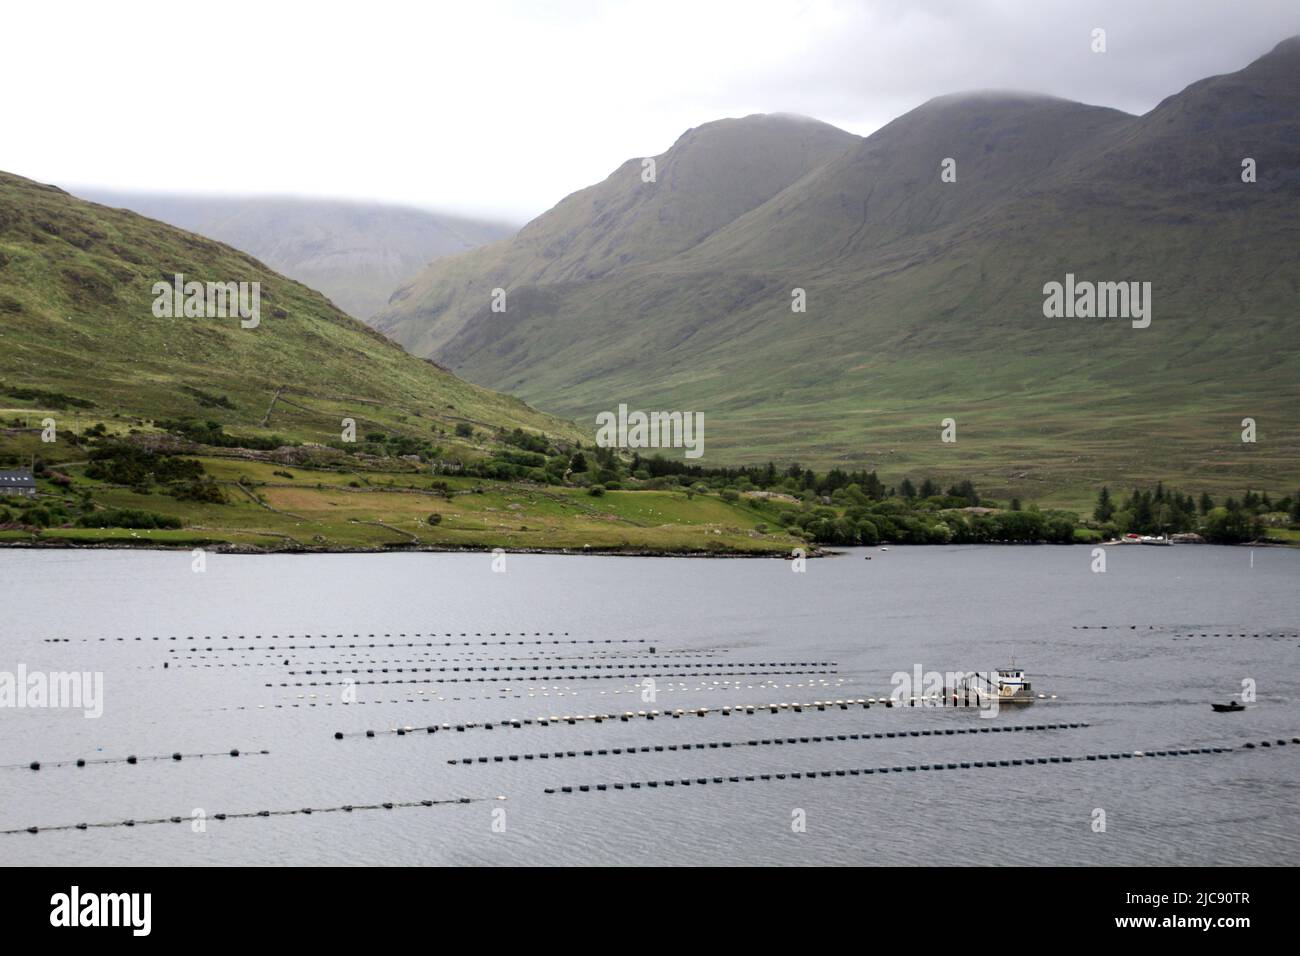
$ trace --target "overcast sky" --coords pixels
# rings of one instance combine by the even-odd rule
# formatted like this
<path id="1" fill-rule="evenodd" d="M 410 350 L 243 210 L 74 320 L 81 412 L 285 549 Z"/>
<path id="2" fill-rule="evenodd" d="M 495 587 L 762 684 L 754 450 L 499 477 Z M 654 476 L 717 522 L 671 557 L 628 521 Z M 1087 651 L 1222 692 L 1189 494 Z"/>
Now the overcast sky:
<path id="1" fill-rule="evenodd" d="M 56 185 L 229 194 L 292 194 L 370 199 L 525 221 L 576 189 L 602 179 L 626 158 L 660 154 L 686 129 L 721 117 L 780 111 L 807 114 L 864 135 L 935 95 L 975 88 L 1026 89 L 1141 113 L 1198 78 L 1239 69 L 1300 28 L 1297 0 L 1019 0 L 806 2 L 678 0 L 388 3 L 160 2 L 92 3 L 8 3 L 4 9 L 1 65 L 0 168 Z M 1107 30 L 1107 53 L 1091 53 L 1091 31 Z"/>

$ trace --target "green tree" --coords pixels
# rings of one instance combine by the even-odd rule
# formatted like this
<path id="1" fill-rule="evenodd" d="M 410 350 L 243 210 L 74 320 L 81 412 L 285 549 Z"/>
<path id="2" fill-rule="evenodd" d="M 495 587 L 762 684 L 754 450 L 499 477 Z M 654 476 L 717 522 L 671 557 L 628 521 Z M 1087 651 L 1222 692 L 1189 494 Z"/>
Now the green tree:
<path id="1" fill-rule="evenodd" d="M 1110 521 L 1116 512 L 1116 508 L 1112 501 L 1108 487 L 1103 486 L 1098 495 L 1097 503 L 1093 513 L 1094 518 L 1098 521 L 1104 523 Z"/>
<path id="2" fill-rule="evenodd" d="M 1232 509 L 1224 507 L 1212 509 L 1206 519 L 1202 532 L 1208 540 L 1220 543 L 1240 543 L 1258 538 L 1260 530 L 1259 519 L 1240 508 Z"/>

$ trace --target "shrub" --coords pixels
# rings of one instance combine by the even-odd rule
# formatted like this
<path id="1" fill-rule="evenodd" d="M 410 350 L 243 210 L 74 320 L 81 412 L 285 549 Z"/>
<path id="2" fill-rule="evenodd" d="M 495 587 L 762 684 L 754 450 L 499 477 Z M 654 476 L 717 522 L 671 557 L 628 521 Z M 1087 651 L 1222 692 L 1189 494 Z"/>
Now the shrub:
<path id="1" fill-rule="evenodd" d="M 109 509 L 82 516 L 76 522 L 79 527 L 98 528 L 115 527 L 137 529 L 179 529 L 182 525 L 179 518 L 136 509 Z"/>
<path id="2" fill-rule="evenodd" d="M 544 435 L 535 435 L 523 432 L 522 429 L 516 427 L 514 430 L 501 436 L 503 441 L 527 451 L 545 455 L 550 452 L 550 444 Z"/>
<path id="3" fill-rule="evenodd" d="M 1202 532 L 1209 541 L 1216 543 L 1241 543 L 1259 537 L 1261 530 L 1259 520 L 1241 510 L 1232 511 L 1223 507 L 1215 507 L 1207 514 Z"/>
<path id="4" fill-rule="evenodd" d="M 205 503 L 225 504 L 227 500 L 219 486 L 210 478 L 196 478 L 187 482 L 175 484 L 171 486 L 168 493 L 177 500 Z"/>
<path id="5" fill-rule="evenodd" d="M 270 450 L 295 443 L 276 435 L 262 437 L 229 435 L 225 433 L 221 423 L 210 420 L 201 422 L 192 419 L 161 420 L 156 423 L 160 428 L 197 443 L 218 447 L 240 447 L 257 450 Z"/>

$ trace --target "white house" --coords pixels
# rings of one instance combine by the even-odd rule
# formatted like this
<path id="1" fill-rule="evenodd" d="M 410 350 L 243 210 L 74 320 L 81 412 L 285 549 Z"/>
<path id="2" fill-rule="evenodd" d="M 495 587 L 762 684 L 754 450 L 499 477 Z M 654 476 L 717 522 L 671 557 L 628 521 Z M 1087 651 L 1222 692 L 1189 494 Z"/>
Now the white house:
<path id="1" fill-rule="evenodd" d="M 36 497 L 36 485 L 34 476 L 30 470 L 21 469 L 9 471 L 0 471 L 0 496 L 13 495 L 20 495 L 28 497 Z"/>

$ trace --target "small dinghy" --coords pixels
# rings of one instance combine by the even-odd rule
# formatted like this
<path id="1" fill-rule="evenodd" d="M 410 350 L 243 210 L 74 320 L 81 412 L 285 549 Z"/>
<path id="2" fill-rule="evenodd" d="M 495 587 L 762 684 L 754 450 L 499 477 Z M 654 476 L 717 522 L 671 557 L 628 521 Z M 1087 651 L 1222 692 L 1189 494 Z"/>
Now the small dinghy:
<path id="1" fill-rule="evenodd" d="M 1218 713 L 1243 711 L 1245 708 L 1243 704 L 1234 700 L 1224 704 L 1215 703 L 1211 705 L 1213 711 Z"/>

